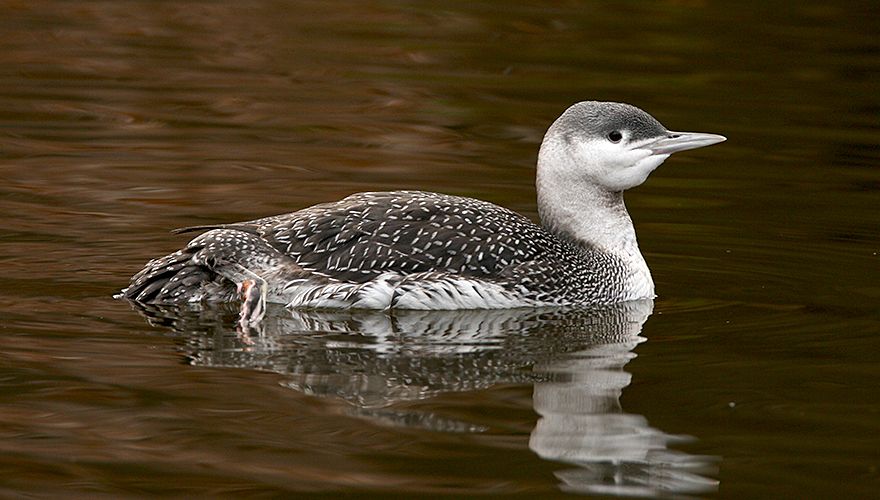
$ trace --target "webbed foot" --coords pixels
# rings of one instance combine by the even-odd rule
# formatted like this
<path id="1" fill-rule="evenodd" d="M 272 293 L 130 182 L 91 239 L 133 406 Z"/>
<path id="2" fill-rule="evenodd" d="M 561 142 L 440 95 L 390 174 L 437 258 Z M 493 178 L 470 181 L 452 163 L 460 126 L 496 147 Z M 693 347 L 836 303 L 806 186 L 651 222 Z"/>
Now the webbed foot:
<path id="1" fill-rule="evenodd" d="M 264 317 L 266 309 L 266 284 L 252 279 L 246 279 L 237 285 L 237 288 L 242 300 L 240 312 L 239 323 L 242 327 L 246 327 L 256 324 Z"/>

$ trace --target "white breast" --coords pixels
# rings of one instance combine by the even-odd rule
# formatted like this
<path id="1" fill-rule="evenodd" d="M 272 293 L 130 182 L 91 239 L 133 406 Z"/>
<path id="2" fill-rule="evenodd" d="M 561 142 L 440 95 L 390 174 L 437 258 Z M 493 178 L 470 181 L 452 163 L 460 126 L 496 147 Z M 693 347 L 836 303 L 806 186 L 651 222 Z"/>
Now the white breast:
<path id="1" fill-rule="evenodd" d="M 542 305 L 491 282 L 440 273 L 423 273 L 404 276 L 394 273 L 385 273 L 373 280 L 360 284 L 344 283 L 316 284 L 307 282 L 289 289 L 283 295 L 269 299 L 286 303 L 289 308 L 335 308 L 384 310 L 392 307 L 396 308 L 422 310 L 485 309 L 499 309 Z"/>

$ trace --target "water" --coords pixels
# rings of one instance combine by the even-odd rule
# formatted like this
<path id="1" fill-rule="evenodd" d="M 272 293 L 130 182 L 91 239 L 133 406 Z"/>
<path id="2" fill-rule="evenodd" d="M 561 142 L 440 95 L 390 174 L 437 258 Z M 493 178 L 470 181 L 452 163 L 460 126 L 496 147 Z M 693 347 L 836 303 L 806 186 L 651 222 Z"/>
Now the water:
<path id="1" fill-rule="evenodd" d="M 880 219 L 876 214 L 880 177 L 878 9 L 872 2 L 823 3 L 551 2 L 524 7 L 475 2 L 369 2 L 342 6 L 319 2 L 7 2 L 0 4 L 0 252 L 3 280 L 0 292 L 0 495 L 77 496 L 347 494 L 385 498 L 392 495 L 650 496 L 674 494 L 729 498 L 872 497 L 880 484 L 880 393 L 877 389 L 880 323 Z M 146 261 L 187 241 L 167 231 L 180 226 L 256 218 L 371 189 L 420 188 L 488 199 L 535 217 L 533 178 L 537 146 L 546 127 L 570 103 L 587 98 L 633 102 L 671 128 L 722 133 L 729 142 L 674 157 L 626 198 L 660 294 L 657 301 L 604 310 L 371 314 L 296 314 L 273 308 L 261 331 L 236 331 L 233 310 L 137 310 L 109 297 Z"/>

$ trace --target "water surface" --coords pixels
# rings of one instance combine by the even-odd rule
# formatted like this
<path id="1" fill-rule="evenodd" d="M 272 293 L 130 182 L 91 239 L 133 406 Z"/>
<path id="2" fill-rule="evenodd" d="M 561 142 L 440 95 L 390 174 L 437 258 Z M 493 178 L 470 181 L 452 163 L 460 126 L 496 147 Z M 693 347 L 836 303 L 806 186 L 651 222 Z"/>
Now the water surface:
<path id="1" fill-rule="evenodd" d="M 877 7 L 871 2 L 822 3 L 610 2 L 542 2 L 526 7 L 484 2 L 368 2 L 343 6 L 322 2 L 4 2 L 0 4 L 0 250 L 4 284 L 0 289 L 0 494 L 79 496 L 339 494 L 388 495 L 659 496 L 674 494 L 730 498 L 871 497 L 880 485 L 880 394 L 877 389 L 880 323 L 880 221 L 876 209 L 880 193 L 880 49 Z M 170 228 L 282 213 L 359 191 L 410 188 L 481 197 L 536 217 L 533 183 L 537 147 L 548 124 L 571 103 L 583 99 L 618 100 L 642 106 L 670 128 L 728 135 L 723 145 L 676 155 L 626 198 L 660 295 L 656 301 L 600 310 L 373 314 L 297 314 L 275 308 L 259 331 L 236 330 L 233 310 L 140 310 L 110 298 L 145 261 L 185 244 Z"/>

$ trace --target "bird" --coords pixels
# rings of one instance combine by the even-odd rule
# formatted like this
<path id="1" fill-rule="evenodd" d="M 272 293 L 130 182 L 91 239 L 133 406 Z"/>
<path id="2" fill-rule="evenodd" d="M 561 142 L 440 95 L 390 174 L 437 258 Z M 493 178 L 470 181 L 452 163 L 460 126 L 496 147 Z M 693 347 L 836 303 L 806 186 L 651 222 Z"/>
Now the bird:
<path id="1" fill-rule="evenodd" d="M 335 202 L 319 204 L 293 212 L 244 222 L 193 226 L 173 231 L 179 233 L 202 231 L 180 250 L 150 261 L 117 296 L 142 304 L 239 303 L 241 324 L 259 323 L 269 302 L 293 308 L 335 309 L 418 310 L 487 309 L 557 306 L 599 306 L 655 298 L 655 286 L 648 266 L 639 248 L 633 224 L 625 206 L 623 192 L 640 184 L 672 154 L 725 141 L 725 136 L 707 133 L 670 131 L 649 113 L 627 103 L 584 101 L 571 105 L 549 127 L 539 149 L 536 174 L 537 207 L 540 223 L 496 204 L 472 198 L 415 190 L 357 193 Z"/>

